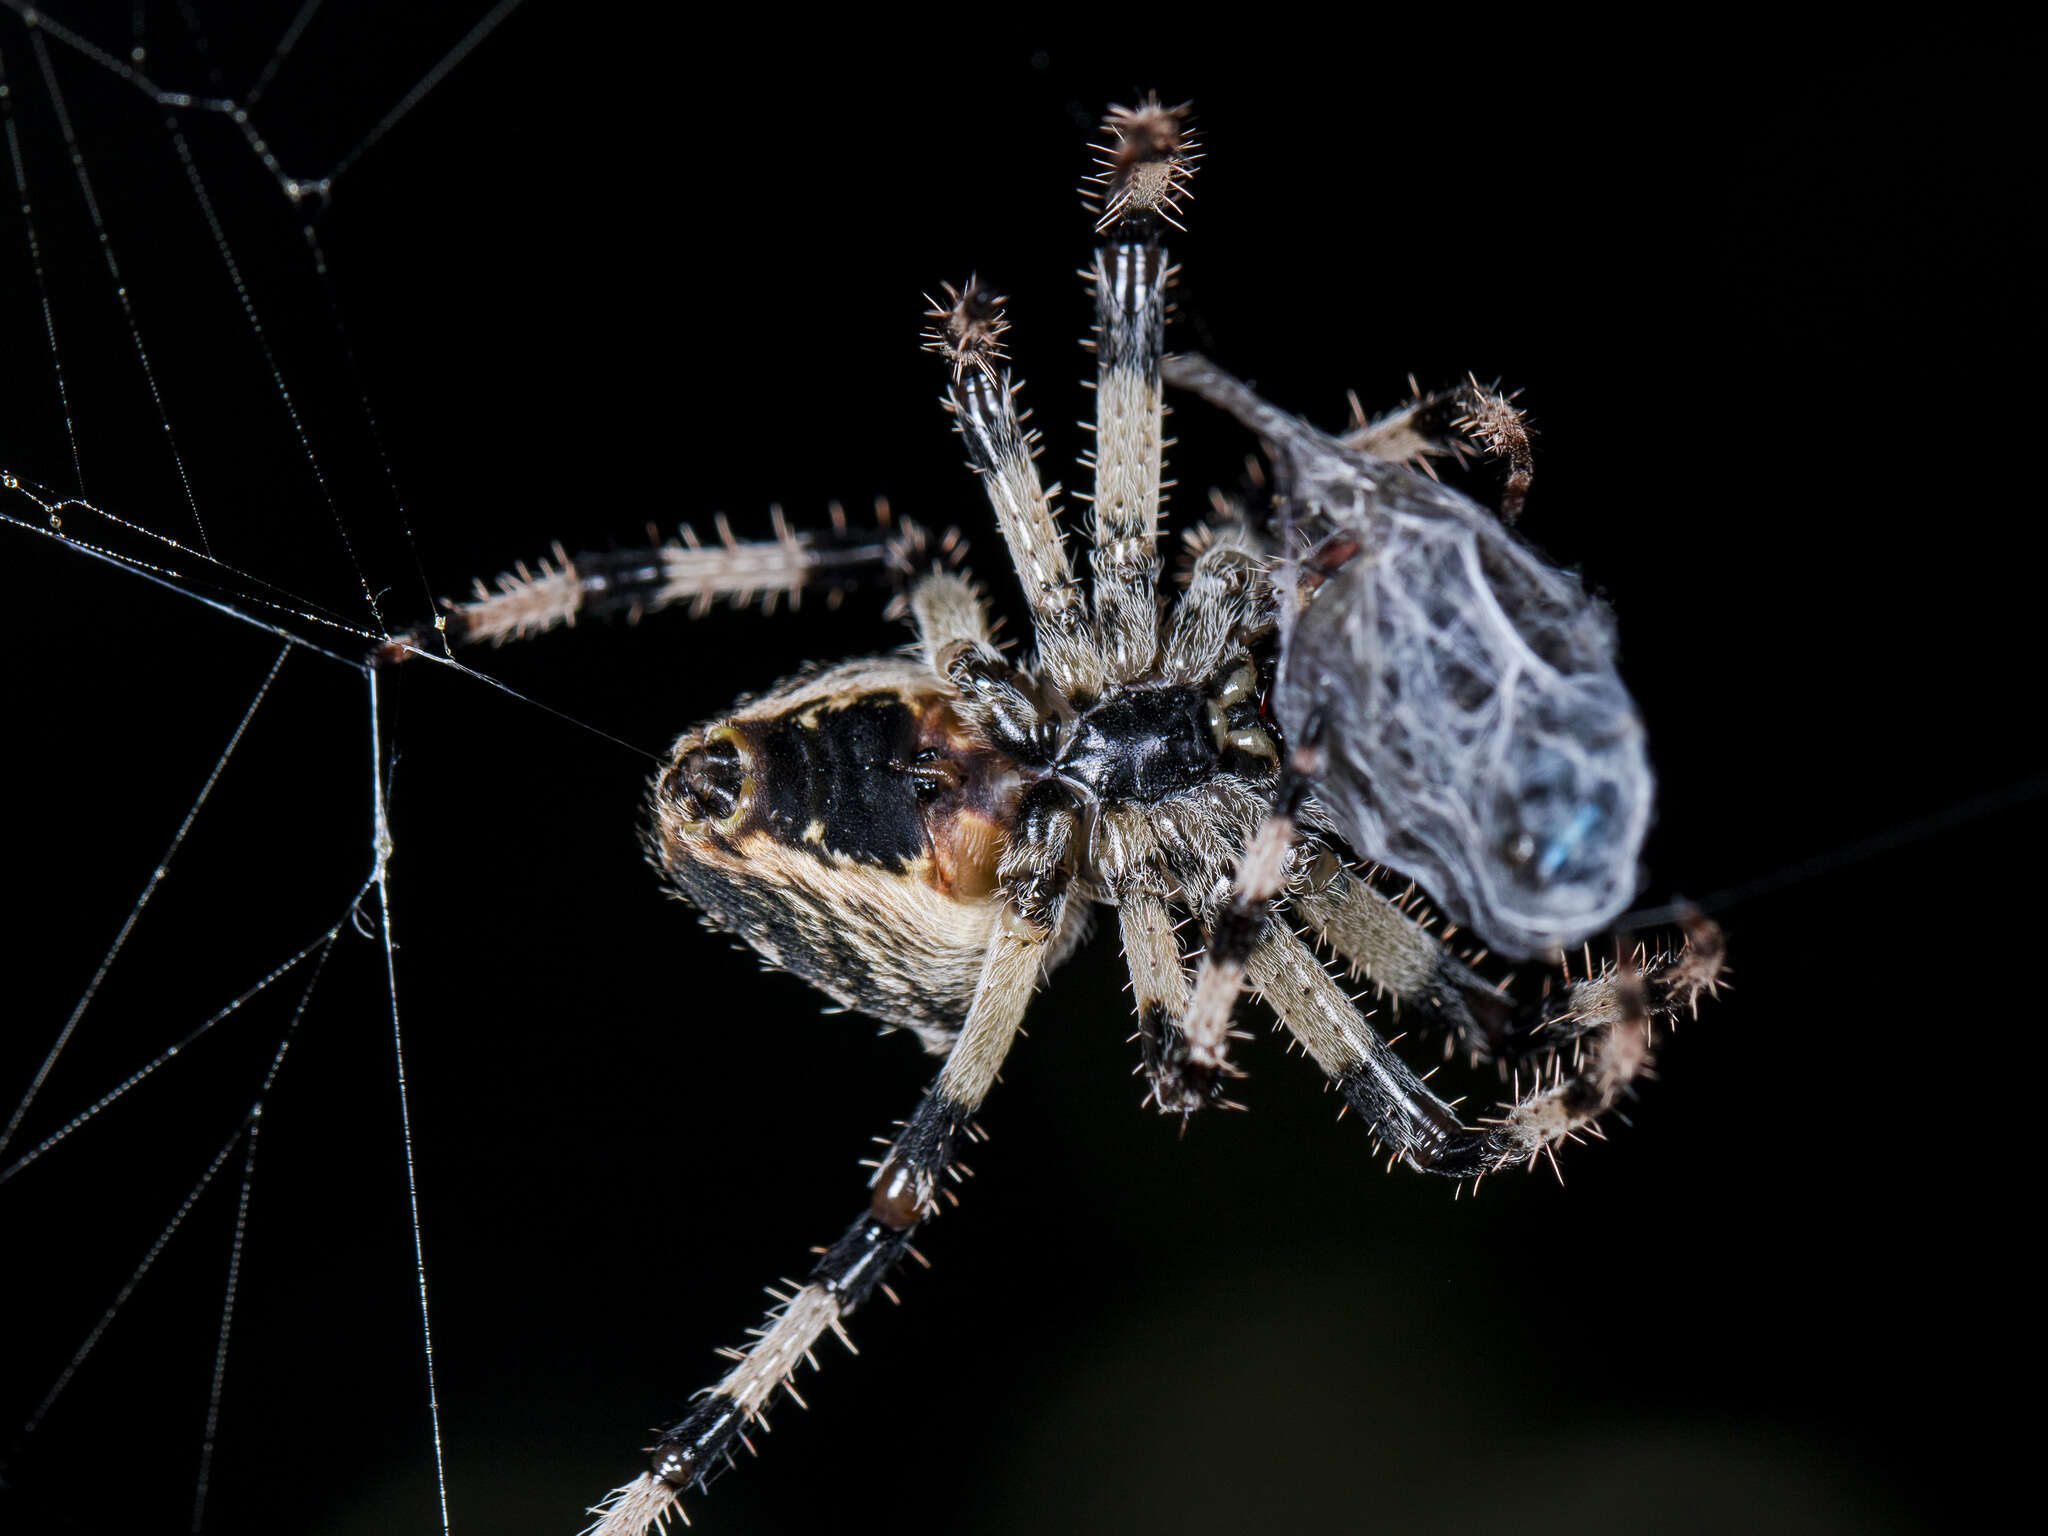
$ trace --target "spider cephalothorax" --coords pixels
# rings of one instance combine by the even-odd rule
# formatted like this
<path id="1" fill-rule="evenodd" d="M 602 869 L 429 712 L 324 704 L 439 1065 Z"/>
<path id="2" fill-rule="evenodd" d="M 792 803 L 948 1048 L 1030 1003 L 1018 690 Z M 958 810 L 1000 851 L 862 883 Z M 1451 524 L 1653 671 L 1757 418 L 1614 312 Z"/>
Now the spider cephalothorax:
<path id="1" fill-rule="evenodd" d="M 1149 1102 L 1180 1117 L 1227 1101 L 1233 1016 L 1246 986 L 1259 994 L 1396 1161 L 1462 1179 L 1537 1161 L 1594 1124 L 1646 1069 L 1658 1026 L 1718 983 L 1720 936 L 1700 918 L 1666 949 L 1616 942 L 1526 997 L 1493 979 L 1405 894 L 1382 893 L 1368 860 L 1420 881 L 1477 942 L 1514 957 L 1556 956 L 1610 923 L 1633 894 L 1650 784 L 1640 722 L 1616 669 L 1606 612 L 1483 509 L 1428 474 L 1430 459 L 1474 448 L 1509 465 L 1503 512 L 1517 511 L 1529 487 L 1528 432 L 1508 398 L 1470 383 L 1329 436 L 1269 404 L 1205 360 L 1164 354 L 1168 254 L 1195 157 L 1184 110 L 1147 103 L 1110 112 L 1096 187 L 1096 439 L 1087 585 L 1077 578 L 1005 365 L 1003 300 L 973 277 L 932 307 L 926 344 L 945 360 L 950 412 L 989 500 L 1030 615 L 1031 646 L 1006 653 L 953 534 L 933 543 L 880 508 L 873 530 L 789 531 L 760 544 L 683 539 L 642 551 L 544 562 L 445 616 L 451 640 L 521 637 L 581 615 L 849 589 L 880 574 L 917 635 L 907 651 L 807 671 L 680 738 L 653 787 L 649 849 L 667 881 L 707 919 L 846 1006 L 915 1032 L 945 1064 L 876 1167 L 869 1204 L 686 1417 L 659 1436 L 651 1468 L 599 1508 L 603 1532 L 643 1531 L 714 1474 L 817 1341 L 877 1289 L 927 1219 L 1040 982 L 1086 934 L 1091 909 L 1111 909 L 1129 962 Z M 1177 597 L 1162 582 L 1163 379 L 1219 405 L 1260 437 L 1272 469 L 1266 490 L 1193 531 Z M 1401 1059 L 1324 963 L 1324 951 L 1452 1053 L 1517 1069 L 1514 1099 L 1467 1123 Z M 1192 970 L 1176 931 L 1191 920 L 1204 936 Z"/>

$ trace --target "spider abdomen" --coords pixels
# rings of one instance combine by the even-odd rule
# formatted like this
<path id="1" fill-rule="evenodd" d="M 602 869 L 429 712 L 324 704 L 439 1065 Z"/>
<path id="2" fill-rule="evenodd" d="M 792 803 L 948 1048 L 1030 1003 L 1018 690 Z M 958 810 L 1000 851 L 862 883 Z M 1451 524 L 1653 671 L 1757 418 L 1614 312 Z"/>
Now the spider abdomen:
<path id="1" fill-rule="evenodd" d="M 1002 836 L 1022 785 L 1015 764 L 964 727 L 943 684 L 915 663 L 892 657 L 859 661 L 792 679 L 711 726 L 684 735 L 653 787 L 650 850 L 673 889 L 701 910 L 710 925 L 737 935 L 772 965 L 806 979 L 842 1004 L 914 1030 L 935 1050 L 951 1038 L 973 992 L 998 908 L 990 898 Z"/>

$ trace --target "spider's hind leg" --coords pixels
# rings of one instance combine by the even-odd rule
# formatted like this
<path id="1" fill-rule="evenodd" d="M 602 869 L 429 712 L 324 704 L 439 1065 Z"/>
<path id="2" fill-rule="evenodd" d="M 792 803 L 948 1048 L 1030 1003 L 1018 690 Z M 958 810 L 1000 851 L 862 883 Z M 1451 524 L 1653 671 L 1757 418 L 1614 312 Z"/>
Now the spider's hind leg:
<path id="1" fill-rule="evenodd" d="M 661 1525 L 686 1490 L 701 1489 L 727 1465 L 779 1390 L 801 1404 L 793 1382 L 799 1364 L 817 1365 L 814 1349 L 830 1331 L 851 1348 L 842 1320 L 878 1290 L 888 1294 L 887 1276 L 906 1254 L 919 1225 L 936 1213 L 962 1139 L 978 1135 L 972 1124 L 1018 1031 L 1022 1016 L 1066 925 L 1065 898 L 1055 896 L 1043 913 L 1043 924 L 1028 918 L 1000 927 L 988 952 L 974 998 L 943 1068 L 873 1174 L 870 1205 L 820 1257 L 801 1284 L 770 1292 L 777 1303 L 746 1349 L 726 1350 L 733 1367 L 650 1447 L 651 1468 L 600 1503 L 586 1536 L 635 1536 Z"/>

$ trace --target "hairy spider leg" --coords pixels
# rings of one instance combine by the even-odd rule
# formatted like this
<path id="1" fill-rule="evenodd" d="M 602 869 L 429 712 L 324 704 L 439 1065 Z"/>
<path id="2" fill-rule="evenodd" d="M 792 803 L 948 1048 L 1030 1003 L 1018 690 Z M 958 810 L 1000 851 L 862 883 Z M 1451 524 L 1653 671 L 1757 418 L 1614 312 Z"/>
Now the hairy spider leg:
<path id="1" fill-rule="evenodd" d="M 714 519 L 716 540 L 708 545 L 686 524 L 675 539 L 660 540 L 650 527 L 647 546 L 570 556 L 560 544 L 533 568 L 522 563 L 489 585 L 478 579 L 468 601 L 446 603 L 432 630 L 396 634 L 377 651 L 377 660 L 396 663 L 413 653 L 437 654 L 456 646 L 526 640 L 589 617 L 623 617 L 628 620 L 687 603 L 692 617 L 702 617 L 719 598 L 742 610 L 757 601 L 771 615 L 784 597 L 796 609 L 807 590 L 822 590 L 835 605 L 849 588 L 884 572 L 903 570 L 926 541 L 914 524 L 896 526 L 886 502 L 876 502 L 875 526 L 855 530 L 835 503 L 828 532 L 800 534 L 789 527 L 779 506 L 771 508 L 774 537 L 760 541 L 737 540 L 722 513 Z M 949 533 L 940 542 L 946 553 L 957 548 L 957 535 Z"/>
<path id="2" fill-rule="evenodd" d="M 1300 821 L 1319 756 L 1315 742 L 1299 742 L 1290 749 L 1268 811 L 1252 835 L 1239 860 L 1228 897 L 1210 922 L 1207 940 L 1184 1023 L 1186 1078 L 1199 1086 L 1238 1073 L 1229 1063 L 1226 1046 L 1249 960 L 1288 881 L 1291 857 L 1300 838 Z"/>
<path id="3" fill-rule="evenodd" d="M 973 367 L 955 375 L 946 403 L 995 514 L 1030 611 L 1038 665 L 1057 688 L 1070 697 L 1099 695 L 1103 681 L 1101 658 L 1091 638 L 1083 594 L 1069 564 L 1051 501 L 1059 487 L 1045 488 L 1036 467 L 1037 433 L 1026 429 L 1016 403 L 1018 389 L 1007 372 L 991 378 L 992 369 Z"/>
<path id="4" fill-rule="evenodd" d="M 1149 232 L 1097 248 L 1091 276 L 1095 302 L 1096 400 L 1092 549 L 1093 595 L 1105 673 L 1111 682 L 1132 682 L 1155 674 L 1159 650 L 1158 587 L 1161 565 L 1156 542 L 1162 495 L 1164 410 L 1160 371 L 1169 267 L 1165 247 Z"/>
<path id="5" fill-rule="evenodd" d="M 1398 899 L 1376 890 L 1369 880 L 1342 869 L 1326 886 L 1294 896 L 1290 908 L 1308 922 L 1310 932 L 1346 965 L 1351 975 L 1369 980 L 1375 993 L 1390 1005 L 1394 1018 L 1417 1028 L 1442 1030 L 1446 1038 L 1446 1057 L 1462 1048 L 1474 1066 L 1483 1061 L 1512 1062 L 1545 1049 L 1555 1041 L 1542 1033 L 1551 1016 L 1565 1009 L 1562 993 L 1546 992 L 1534 1002 L 1518 998 L 1486 979 L 1451 947 L 1452 926 L 1434 933 L 1413 885 Z"/>
<path id="6" fill-rule="evenodd" d="M 1548 1068 L 1539 1063 L 1525 1088 L 1518 1071 L 1513 1097 L 1494 1114 L 1469 1127 L 1392 1048 L 1358 1009 L 1307 944 L 1279 925 L 1269 926 L 1246 966 L 1252 984 L 1361 1117 L 1376 1142 L 1413 1168 L 1456 1178 L 1479 1177 L 1553 1154 L 1557 1143 L 1599 1132 L 1596 1123 L 1650 1067 L 1658 1023 L 1671 1023 L 1719 985 L 1723 952 L 1720 931 L 1704 917 L 1689 915 L 1680 947 L 1651 954 L 1618 942 L 1616 957 L 1564 987 L 1560 1002 L 1540 1021 Z"/>
<path id="7" fill-rule="evenodd" d="M 1469 377 L 1465 384 L 1424 394 L 1410 377 L 1411 400 L 1377 417 L 1367 419 L 1355 393 L 1349 396 L 1353 419 L 1350 429 L 1338 436 L 1341 443 L 1384 461 L 1422 469 L 1433 476 L 1432 459 L 1448 455 L 1463 459 L 1469 451 L 1507 462 L 1509 469 L 1497 510 L 1504 524 L 1517 522 L 1533 481 L 1532 433 L 1524 412 L 1513 404 L 1514 396 Z"/>
<path id="8" fill-rule="evenodd" d="M 664 1521 L 686 1489 L 702 1489 L 729 1461 L 752 1423 L 761 1418 L 779 1388 L 802 1406 L 793 1378 L 800 1363 L 817 1364 L 815 1349 L 828 1331 L 853 1349 L 842 1320 L 878 1290 L 888 1294 L 887 1276 L 906 1254 L 920 1225 L 936 1213 L 941 1181 L 954 1171 L 959 1141 L 976 1134 L 971 1121 L 993 1084 L 1045 966 L 1050 930 L 1019 924 L 999 934 L 988 952 L 973 1004 L 943 1067 L 876 1170 L 869 1206 L 821 1256 L 802 1283 L 768 1293 L 777 1300 L 748 1347 L 726 1351 L 734 1366 L 682 1420 L 663 1432 L 650 1450 L 652 1467 L 595 1506 L 587 1536 L 634 1536 Z"/>

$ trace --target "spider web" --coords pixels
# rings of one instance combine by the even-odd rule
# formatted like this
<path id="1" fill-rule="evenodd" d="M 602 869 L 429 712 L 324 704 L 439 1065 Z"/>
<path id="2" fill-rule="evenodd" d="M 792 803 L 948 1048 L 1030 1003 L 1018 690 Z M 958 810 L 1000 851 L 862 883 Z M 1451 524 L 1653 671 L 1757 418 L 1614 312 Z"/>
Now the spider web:
<path id="1" fill-rule="evenodd" d="M 815 512 L 827 496 L 885 484 L 920 516 L 974 518 L 939 421 L 822 410 L 793 382 L 826 374 L 821 349 L 879 360 L 859 387 L 898 403 L 933 392 L 911 336 L 918 285 L 1013 244 L 1013 209 L 970 211 L 937 259 L 888 260 L 906 303 L 839 317 L 810 242 L 756 238 L 767 227 L 853 244 L 930 200 L 892 165 L 751 163 L 745 125 L 678 102 L 699 66 L 664 41 L 573 26 L 544 7 L 287 6 L 212 23 L 194 6 L 83 20 L 7 2 L 0 19 L 10 217 L 0 224 L 0 488 L 17 893 L 31 899 L 8 931 L 7 1098 L 0 1198 L 22 1288 L 0 1406 L 1 1501 L 31 1529 L 573 1529 L 576 1509 L 631 1470 L 632 1426 L 678 1406 L 791 1247 L 843 1222 L 844 1187 L 772 1216 L 760 1255 L 683 1227 L 680 1274 L 674 1209 L 737 1210 L 693 1127 L 757 1112 L 762 1060 L 801 1049 L 822 1081 L 773 1087 L 804 1148 L 755 1148 L 749 1173 L 815 1179 L 811 1144 L 856 1149 L 890 1111 L 832 1087 L 876 1053 L 864 1030 L 808 1031 L 806 993 L 707 943 L 654 900 L 630 834 L 647 752 L 687 720 L 807 659 L 896 643 L 879 621 L 744 630 L 745 666 L 724 677 L 732 630 L 702 642 L 674 629 L 656 661 L 613 634 L 391 679 L 377 702 L 355 661 L 378 633 L 556 537 L 620 538 L 723 506 L 763 528 L 769 490 Z M 617 1275 L 621 1317 L 542 1322 L 596 1294 L 553 1288 L 541 1256 L 566 1247 Z M 1073 125 L 1054 120 L 1038 163 L 1004 172 L 1067 218 Z M 757 437 L 678 434 L 677 418 L 720 399 L 774 419 Z M 898 144 L 924 125 L 851 92 L 813 105 L 820 122 L 857 103 Z M 906 1050 L 887 1094 L 907 1106 L 925 1070 Z M 1078 302 L 1040 325 L 1062 342 L 1086 323 Z M 613 888 L 650 896 L 631 908 L 586 899 Z M 668 973 L 629 993 L 622 972 Z"/>
<path id="2" fill-rule="evenodd" d="M 493 1053 L 564 1057 L 563 1020 L 635 1011 L 578 972 L 604 941 L 589 925 L 553 924 L 554 960 L 495 892 L 572 881 L 641 883 L 631 822 L 653 735 L 596 688 L 554 706 L 467 667 L 449 681 L 368 676 L 359 661 L 378 635 L 431 613 L 431 594 L 547 546 L 542 521 L 631 538 L 678 503 L 616 464 L 582 485 L 543 462 L 602 463 L 656 414 L 623 390 L 586 413 L 547 404 L 570 366 L 630 378 L 611 348 L 564 343 L 578 324 L 619 325 L 566 265 L 604 200 L 634 206 L 613 120 L 572 122 L 524 72 L 547 25 L 506 4 L 449 12 L 310 5 L 212 30 L 193 8 L 135 13 L 126 32 L 12 5 L 0 20 L 10 218 L 1 273 L 8 425 L 0 437 L 14 712 L 36 748 L 13 755 L 8 792 L 30 826 L 19 873 L 36 913 L 18 928 L 1 1175 L 12 1233 L 36 1252 L 9 1358 L 4 1482 L 11 1516 L 40 1529 L 314 1527 L 446 1529 L 453 1520 L 559 1529 L 630 1459 L 626 1438 L 593 1470 L 550 1478 L 558 1432 L 529 1447 L 545 1463 L 510 1483 L 476 1469 L 504 1451 L 447 1434 L 433 1300 L 521 1273 L 521 1244 L 470 1245 L 470 1221 L 558 1244 L 566 1210 L 530 1208 L 520 1194 L 572 1176 L 549 1135 L 524 1157 L 505 1146 L 538 1126 L 475 1125 L 476 1106 L 508 1117 Z M 451 823 L 479 743 L 487 849 L 405 844 L 406 806 Z M 539 719 L 575 737 L 583 782 L 525 778 Z M 555 44 L 560 75 L 637 89 L 599 38 Z M 588 829 L 543 790 L 607 807 L 601 876 L 559 850 Z M 487 1361 L 515 1324 L 487 1305 L 463 1354 Z M 407 873 L 420 876 L 420 965 L 405 954 Z M 592 1076 L 568 1065 L 559 1114 L 600 1092 Z M 478 365 L 523 381 L 509 404 L 479 387 Z M 79 1495 L 119 1467 L 119 1514 Z M 450 935 L 521 931 L 525 956 Z M 435 1016 L 449 1025 L 422 1061 L 407 1036 Z M 522 973 L 534 1010 L 507 1006 L 504 973 Z M 504 1413 L 498 1432 L 531 1437 L 539 1414 Z M 517 1489 L 518 1519 L 493 1510 L 491 1487 Z M 612 265 L 644 281 L 644 241 Z M 584 199 L 561 194 L 569 165 L 585 167 Z M 447 1198 L 459 1186 L 487 1191 L 462 1215 Z"/>

